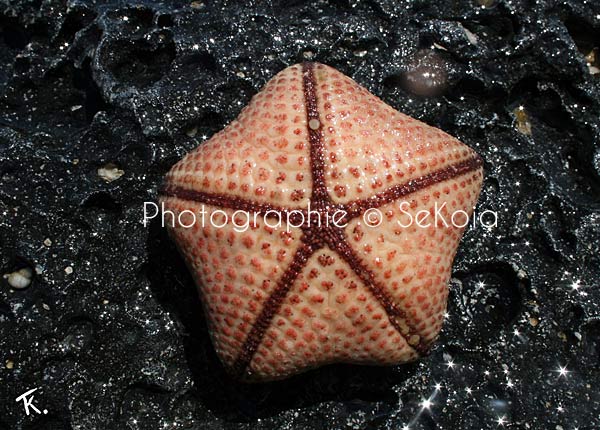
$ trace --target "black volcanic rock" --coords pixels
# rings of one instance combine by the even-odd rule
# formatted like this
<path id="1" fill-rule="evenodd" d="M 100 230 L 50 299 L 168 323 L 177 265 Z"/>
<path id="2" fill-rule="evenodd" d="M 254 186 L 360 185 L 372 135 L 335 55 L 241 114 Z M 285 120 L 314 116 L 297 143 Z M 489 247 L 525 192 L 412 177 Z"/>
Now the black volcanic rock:
<path id="1" fill-rule="evenodd" d="M 232 2 L 107 2 L 0 1 L 0 365 L 0 429 L 255 429 L 292 428 L 477 429 L 591 429 L 600 427 L 600 183 L 600 4 L 592 1 L 404 1 Z M 498 225 L 490 230 L 478 225 L 468 230 L 455 261 L 447 321 L 441 338 L 431 355 L 414 364 L 389 369 L 335 365 L 278 383 L 247 385 L 235 383 L 224 374 L 213 351 L 193 283 L 180 257 L 157 220 L 143 226 L 143 202 L 154 201 L 164 173 L 184 154 L 230 122 L 269 78 L 290 64 L 308 60 L 326 63 L 349 75 L 396 109 L 439 127 L 475 148 L 485 160 L 486 179 L 477 212 L 498 211 Z M 4 275 L 28 266 L 35 274 L 28 289 L 12 289 Z M 37 387 L 34 403 L 47 414 L 26 416 L 18 395 Z M 420 81 L 430 69 L 439 72 L 436 82 Z M 97 171 L 103 168 L 119 173 L 108 182 Z"/>

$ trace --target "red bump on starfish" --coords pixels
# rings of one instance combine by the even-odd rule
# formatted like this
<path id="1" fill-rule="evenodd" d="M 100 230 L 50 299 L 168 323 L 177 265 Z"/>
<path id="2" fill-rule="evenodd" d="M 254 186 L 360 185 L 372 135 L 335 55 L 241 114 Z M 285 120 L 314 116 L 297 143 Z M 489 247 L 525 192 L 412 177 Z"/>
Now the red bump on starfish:
<path id="1" fill-rule="evenodd" d="M 215 349 L 226 368 L 243 380 L 275 380 L 326 364 L 337 362 L 388 365 L 410 362 L 427 353 L 442 327 L 452 263 L 464 229 L 442 217 L 460 210 L 471 216 L 480 191 L 483 175 L 481 158 L 470 148 L 444 132 L 394 110 L 351 79 L 324 64 L 306 63 L 286 68 L 271 79 L 232 123 L 180 160 L 168 173 L 159 199 L 166 209 L 188 221 L 168 226 L 170 235 L 174 238 L 198 286 Z M 415 223 L 418 212 L 432 214 L 441 207 L 442 218 L 432 222 Z M 188 227 L 191 212 L 204 215 Z M 372 218 L 374 208 L 380 216 Z"/>

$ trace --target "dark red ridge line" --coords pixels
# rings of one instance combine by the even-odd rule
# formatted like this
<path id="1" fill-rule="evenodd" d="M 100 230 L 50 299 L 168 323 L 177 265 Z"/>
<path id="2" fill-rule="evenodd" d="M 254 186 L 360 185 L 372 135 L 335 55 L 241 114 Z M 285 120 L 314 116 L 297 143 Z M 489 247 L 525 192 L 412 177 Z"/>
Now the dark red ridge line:
<path id="1" fill-rule="evenodd" d="M 309 244 L 302 243 L 294 255 L 289 266 L 278 281 L 273 291 L 265 302 L 261 311 L 246 338 L 240 352 L 232 366 L 231 370 L 234 377 L 241 378 L 245 372 L 273 319 L 278 313 L 283 301 L 312 254 L 317 250 Z"/>
<path id="2" fill-rule="evenodd" d="M 309 140 L 309 151 L 312 181 L 312 190 L 311 201 L 317 205 L 331 203 L 331 199 L 327 191 L 325 180 L 325 172 L 323 150 L 323 140 L 322 125 L 319 113 L 316 92 L 316 80 L 314 74 L 314 63 L 302 63 L 303 79 L 303 87 L 307 119 L 307 128 Z M 316 122 L 317 126 L 316 128 L 311 127 L 311 121 Z"/>
<path id="3" fill-rule="evenodd" d="M 425 342 L 419 331 L 410 323 L 410 319 L 405 312 L 386 291 L 385 287 L 376 280 L 373 271 L 368 268 L 350 245 L 347 240 L 345 233 L 340 229 L 338 229 L 338 237 L 336 238 L 335 247 L 337 253 L 349 266 L 368 289 L 384 309 L 392 326 L 406 342 L 408 346 L 412 348 L 422 355 L 426 355 L 429 351 L 429 344 Z"/>
<path id="4" fill-rule="evenodd" d="M 387 189 L 373 196 L 360 200 L 356 200 L 342 205 L 342 209 L 347 213 L 346 218 L 351 219 L 361 215 L 366 210 L 372 208 L 378 208 L 395 201 L 402 197 L 416 192 L 433 185 L 456 177 L 476 170 L 483 165 L 483 161 L 479 155 L 475 154 L 474 156 L 460 162 L 445 167 L 431 173 Z"/>
<path id="5" fill-rule="evenodd" d="M 270 215 L 275 216 L 275 213 L 282 215 L 290 215 L 290 220 L 295 221 L 300 221 L 300 213 L 305 212 L 305 209 L 290 209 L 273 205 L 269 203 L 262 203 L 236 196 L 192 190 L 177 186 L 170 185 L 163 188 L 159 193 L 163 197 L 172 197 L 227 209 L 240 210 L 250 213 L 255 213 L 261 215 Z M 276 212 L 269 214 L 270 211 Z M 295 225 L 299 223 L 294 222 Z"/>

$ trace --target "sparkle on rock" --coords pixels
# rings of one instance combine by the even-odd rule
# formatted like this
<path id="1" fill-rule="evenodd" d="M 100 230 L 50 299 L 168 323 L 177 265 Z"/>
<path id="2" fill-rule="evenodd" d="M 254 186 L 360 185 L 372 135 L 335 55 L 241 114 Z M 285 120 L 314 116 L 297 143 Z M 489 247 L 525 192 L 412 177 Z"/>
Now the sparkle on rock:
<path id="1" fill-rule="evenodd" d="M 422 408 L 425 409 L 430 409 L 433 404 L 433 402 L 429 399 L 424 399 L 421 403 Z"/>

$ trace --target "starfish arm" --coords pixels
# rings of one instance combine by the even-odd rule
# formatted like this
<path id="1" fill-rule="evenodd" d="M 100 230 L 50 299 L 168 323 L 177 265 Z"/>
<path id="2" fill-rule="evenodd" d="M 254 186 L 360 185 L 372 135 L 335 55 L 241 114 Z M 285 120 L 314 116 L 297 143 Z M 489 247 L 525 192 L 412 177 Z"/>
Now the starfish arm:
<path id="1" fill-rule="evenodd" d="M 275 215 L 276 214 L 287 219 L 294 220 L 303 213 L 304 209 L 293 209 L 254 201 L 231 195 L 222 194 L 193 190 L 175 186 L 166 186 L 160 192 L 161 197 L 174 197 L 183 200 L 192 201 L 220 208 L 238 210 L 263 216 Z"/>
<path id="2" fill-rule="evenodd" d="M 475 154 L 474 156 L 467 159 L 443 168 L 409 181 L 405 183 L 394 186 L 380 192 L 368 198 L 353 201 L 342 205 L 342 209 L 346 212 L 346 219 L 348 220 L 359 216 L 369 209 L 376 209 L 401 198 L 438 183 L 445 181 L 481 168 L 483 164 L 482 158 Z"/>
<path id="3" fill-rule="evenodd" d="M 273 319 L 278 313 L 282 304 L 284 299 L 298 277 L 310 257 L 316 251 L 313 247 L 303 242 L 296 252 L 290 264 L 277 283 L 275 288 L 264 304 L 261 310 L 245 340 L 240 353 L 236 359 L 231 369 L 234 376 L 240 378 L 244 374 Z"/>
<path id="4" fill-rule="evenodd" d="M 303 87 L 306 110 L 306 121 L 309 140 L 311 173 L 313 186 L 311 199 L 313 202 L 318 201 L 327 202 L 331 201 L 325 182 L 325 169 L 323 151 L 323 127 L 318 109 L 316 89 L 317 83 L 314 74 L 314 63 L 303 63 Z"/>
<path id="5" fill-rule="evenodd" d="M 387 292 L 384 286 L 377 282 L 373 274 L 366 266 L 347 241 L 345 233 L 339 229 L 335 243 L 329 243 L 328 245 L 337 252 L 344 261 L 352 268 L 355 273 L 385 310 L 392 325 L 405 340 L 407 344 L 421 355 L 426 355 L 429 349 L 429 345 L 422 341 L 422 337 L 406 313 L 394 300 Z"/>

